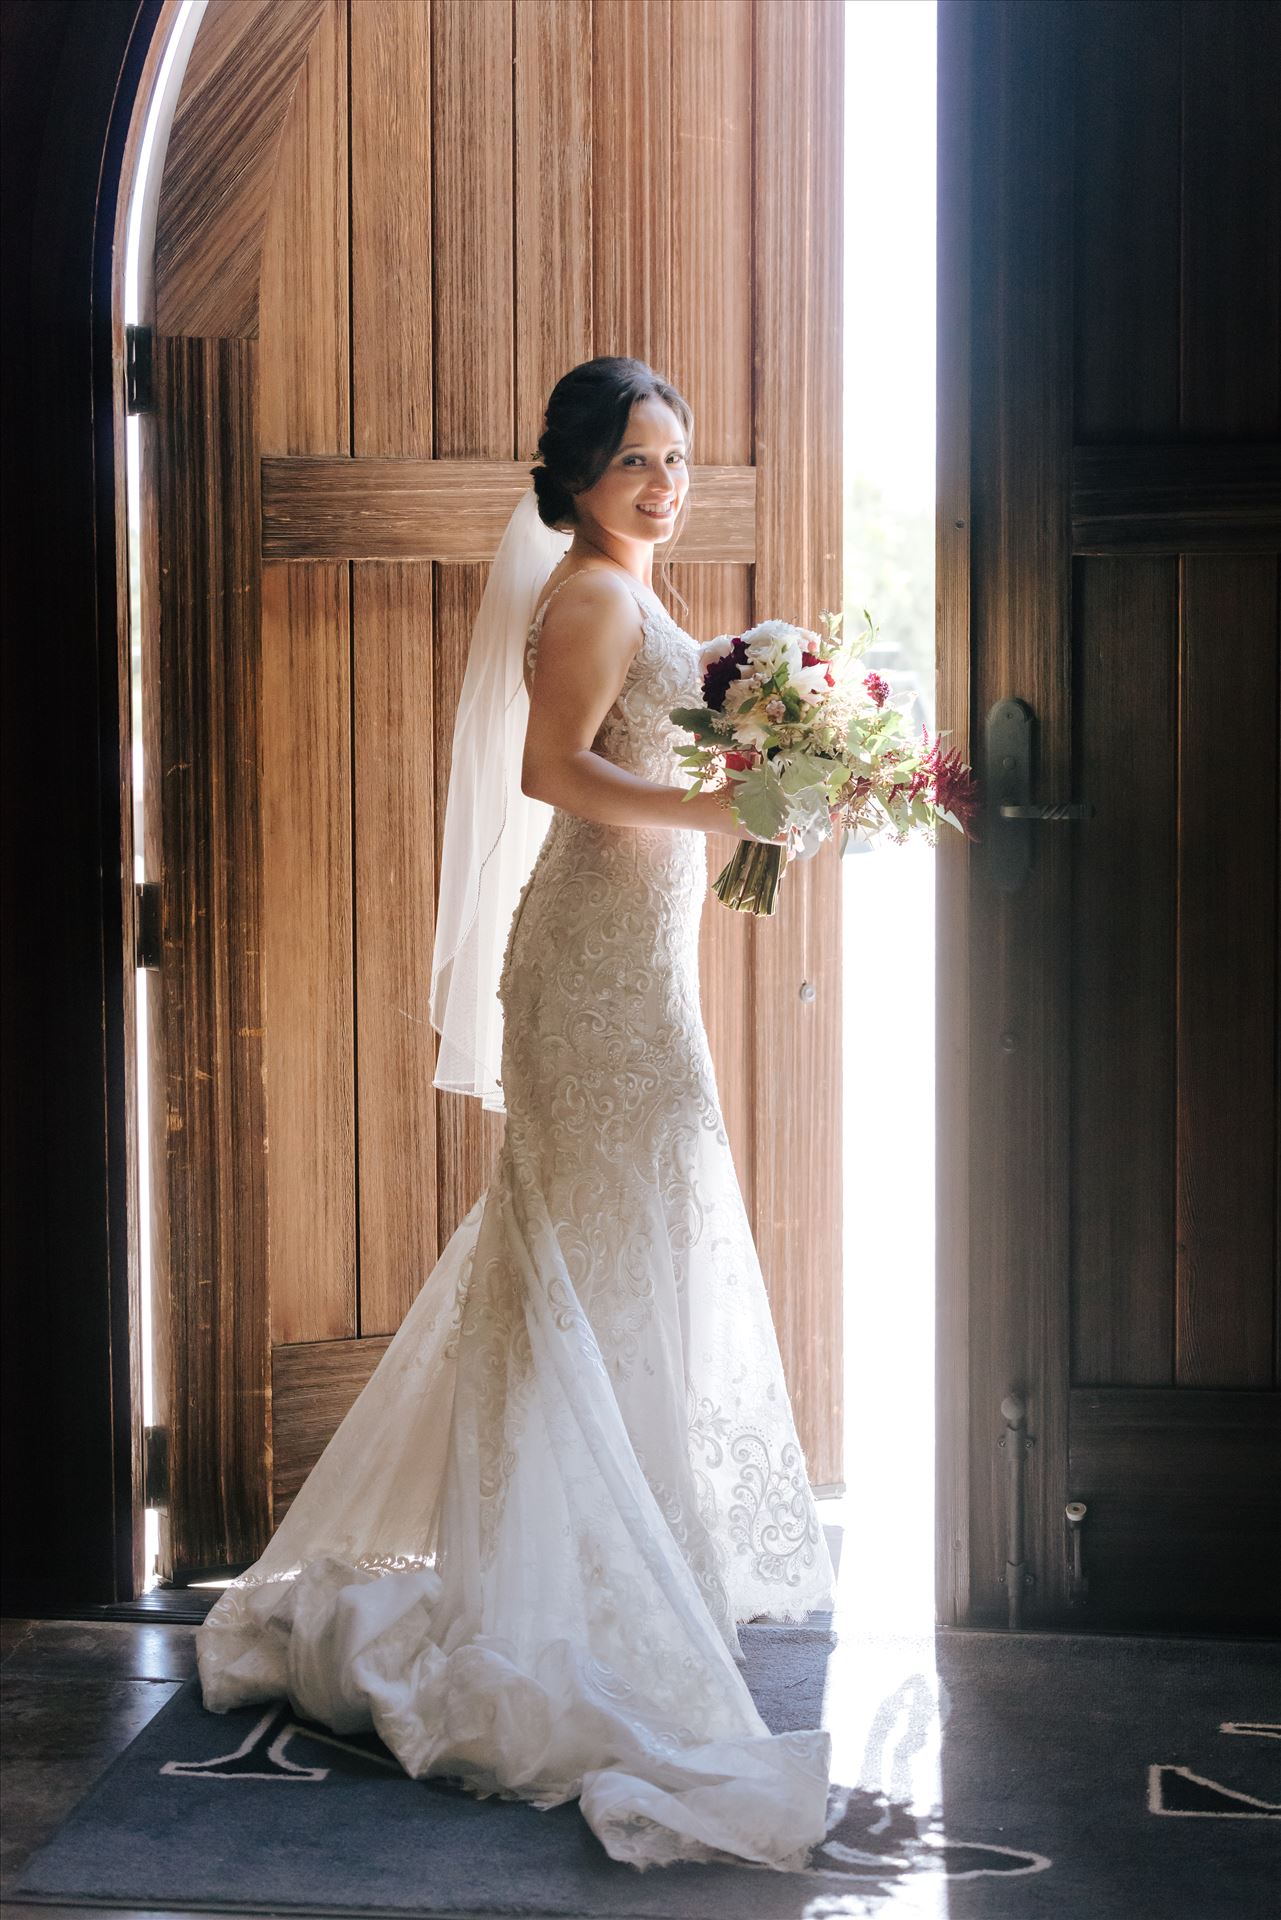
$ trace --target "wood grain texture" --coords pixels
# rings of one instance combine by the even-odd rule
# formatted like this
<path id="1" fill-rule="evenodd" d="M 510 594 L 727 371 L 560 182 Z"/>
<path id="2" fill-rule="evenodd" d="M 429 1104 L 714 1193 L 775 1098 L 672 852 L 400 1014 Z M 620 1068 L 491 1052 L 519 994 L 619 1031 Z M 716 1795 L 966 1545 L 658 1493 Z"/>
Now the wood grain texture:
<path id="1" fill-rule="evenodd" d="M 935 1153 L 936 1305 L 935 1584 L 937 1618 L 956 1625 L 968 1615 L 970 1578 L 970 1164 L 970 905 L 972 855 L 968 841 L 951 834 L 936 850 L 935 1030 L 936 1034 Z M 976 10 L 971 0 L 954 0 L 938 17 L 937 172 L 936 493 L 935 555 L 937 724 L 968 763 L 973 764 L 971 585 L 971 273 L 970 252 Z"/>
<path id="2" fill-rule="evenodd" d="M 816 629 L 820 610 L 842 607 L 841 446 L 843 12 L 827 0 L 759 0 L 754 10 L 754 126 L 768 143 L 772 165 L 754 168 L 754 313 L 758 498 L 753 618 L 781 616 Z M 836 859 L 817 857 L 784 876 L 779 913 L 752 926 L 757 1045 L 752 1062 L 755 1231 L 811 1480 L 824 1485 L 842 1481 L 841 1158 L 841 873 Z M 806 973 L 818 992 L 808 1005 L 797 997 Z"/>
<path id="3" fill-rule="evenodd" d="M 512 236 L 513 210 L 512 12 L 506 4 L 475 6 L 471 0 L 432 0 L 431 58 L 433 339 L 438 375 L 435 387 L 433 452 L 436 458 L 512 458 L 514 451 L 514 335 Z"/>
<path id="4" fill-rule="evenodd" d="M 672 0 L 592 0 L 592 174 L 593 178 L 592 263 L 594 353 L 639 357 L 671 378 L 673 253 L 671 42 Z"/>
<path id="5" fill-rule="evenodd" d="M 1061 111 L 1071 7 L 1049 0 L 1039 7 L 985 6 L 977 13 L 973 58 L 975 126 L 985 131 L 974 150 L 972 220 L 973 597 L 975 738 L 981 764 L 982 723 L 996 700 L 1017 695 L 1036 715 L 1037 751 L 1032 798 L 1044 804 L 1073 796 L 1069 491 L 1071 440 L 1071 124 Z M 1038 1584 L 1027 1597 L 1027 1619 L 1052 1618 L 1063 1602 L 1062 1489 L 1066 1469 L 1069 1303 L 1068 1062 L 1062 1043 L 1069 1013 L 1070 832 L 1039 834 L 1031 873 L 1019 892 L 1006 895 L 991 886 L 986 857 L 971 860 L 970 931 L 970 1317 L 977 1334 L 970 1344 L 971 1621 L 1006 1616 L 1003 1454 L 996 1450 L 1004 1395 L 1024 1395 L 1037 1466 L 1028 1479 L 1027 1554 Z"/>
<path id="6" fill-rule="evenodd" d="M 1072 479 L 1072 540 L 1074 553 L 1104 556 L 1231 552 L 1275 553 L 1281 549 L 1281 444 L 1245 441 L 1234 444 L 1122 445 L 1079 447 L 1074 451 Z"/>
<path id="7" fill-rule="evenodd" d="M 312 1341 L 354 1334 L 358 1326 L 352 864 L 352 774 L 349 568 L 332 561 L 305 568 L 263 567 L 262 792 L 264 875 L 263 952 L 268 1169 L 268 1257 L 273 1341 Z M 347 18 L 342 0 L 329 0 L 315 27 L 281 135 L 263 244 L 258 329 L 264 447 L 281 456 L 346 456 L 349 445 Z"/>
<path id="8" fill-rule="evenodd" d="M 273 1448 L 272 1479 L 275 1522 L 277 1526 L 337 1427 L 348 1412 L 390 1344 L 390 1336 L 329 1340 L 274 1347 L 272 1355 Z"/>
<path id="9" fill-rule="evenodd" d="M 256 519 L 258 457 L 256 344 L 237 340 L 167 340 L 155 341 L 159 566 L 164 961 L 159 981 L 165 1004 L 168 1154 L 154 1176 L 167 1184 L 170 1357 L 169 1405 L 172 1550 L 175 1567 L 244 1561 L 259 1552 L 270 1518 L 263 1462 L 269 1459 L 269 1322 L 261 948 L 263 863 L 260 812 L 261 629 Z"/>
<path id="10" fill-rule="evenodd" d="M 428 1011 L 435 880 L 435 635 L 430 567 L 377 562 L 353 564 L 353 764 L 357 1091 L 360 1241 L 358 1327 L 361 1335 L 394 1332 L 435 1262 L 438 1250 L 437 1095 L 432 1085 L 436 1048 Z M 352 254 L 352 455 L 359 460 L 431 460 L 438 381 L 433 305 L 435 147 L 438 136 L 430 6 L 376 2 L 349 8 L 351 40 Z M 442 499 L 436 509 L 447 520 L 453 507 Z"/>
<path id="11" fill-rule="evenodd" d="M 351 40 L 351 193 L 352 411 L 350 452 L 356 456 L 429 458 L 433 452 L 436 387 L 432 304 L 434 140 L 438 137 L 430 50 L 433 10 L 424 0 L 362 0 L 346 8 Z"/>
<path id="12" fill-rule="evenodd" d="M 1077 0 L 1071 102 L 1074 119 L 1074 418 L 1078 446 L 1112 438 L 1132 442 L 1173 440 L 1179 425 L 1180 284 L 1181 258 L 1179 175 L 1182 103 L 1181 0 Z"/>
<path id="13" fill-rule="evenodd" d="M 525 483 L 541 436 L 547 399 L 559 378 L 593 353 L 593 183 L 592 160 L 593 92 L 591 0 L 524 0 L 514 8 L 514 167 L 515 451 Z"/>
<path id="14" fill-rule="evenodd" d="M 155 327 L 166 334 L 253 338 L 257 332 L 262 240 L 271 204 L 279 138 L 313 37 L 330 10 L 330 0 L 209 0 L 183 79 L 166 155 L 157 219 L 155 257 Z"/>
<path id="15" fill-rule="evenodd" d="M 352 873 L 350 621 L 348 568 L 338 565 L 295 568 L 274 564 L 262 569 L 262 760 L 260 794 L 263 853 L 263 954 L 269 1217 L 268 1247 L 272 1338 L 275 1343 L 341 1338 L 357 1333 L 356 1086 Z"/>
<path id="16" fill-rule="evenodd" d="M 1276 1633 L 1281 1567 L 1281 1396 L 1273 1392 L 1131 1389 L 1072 1391 L 1069 1495 L 1087 1505 L 1083 1539 L 1091 1615 L 1140 1629 Z"/>
<path id="17" fill-rule="evenodd" d="M 239 15 L 218 3 L 185 99 L 185 134 L 172 151 L 170 309 L 261 337 L 263 456 L 255 471 L 264 661 L 256 774 L 268 903 L 257 957 L 265 972 L 271 1312 L 278 1384 L 309 1378 L 303 1426 L 282 1401 L 275 1472 L 263 1446 L 252 1469 L 286 1500 L 346 1403 L 320 1391 L 328 1354 L 341 1384 L 352 1348 L 389 1336 L 494 1167 L 504 1120 L 430 1086 L 435 1047 L 426 1002 L 454 715 L 486 567 L 524 487 L 550 386 L 577 360 L 611 351 L 646 359 L 690 395 L 703 458 L 691 470 L 693 512 L 656 587 L 691 632 L 736 631 L 769 611 L 807 620 L 839 602 L 840 7 L 772 4 L 758 40 L 756 9 L 737 0 L 491 0 L 314 0 L 308 33 L 292 0 L 270 18 L 251 0 Z M 794 871 L 774 977 L 758 978 L 760 931 L 712 905 L 702 923 L 705 1009 L 729 1132 L 773 1291 L 798 1424 L 815 1479 L 840 1474 L 839 1031 L 838 872 Z M 268 123 L 248 25 L 261 29 L 278 120 L 269 156 L 228 120 L 242 95 Z M 234 180 L 203 156 L 221 203 L 205 207 L 197 187 L 201 148 L 221 136 L 240 161 Z M 771 484 L 766 585 L 752 575 L 761 551 L 757 461 Z M 817 1012 L 795 999 L 804 955 L 821 992 Z M 783 981 L 790 1000 L 782 1032 L 760 1021 Z M 785 124 L 789 173 L 776 182 L 772 158 Z M 756 127 L 769 127 L 770 167 L 754 153 Z M 780 58 L 757 93 L 762 48 Z M 708 839 L 713 873 L 733 848 Z M 240 1534 L 243 1561 L 266 1544 Z"/>
<path id="18" fill-rule="evenodd" d="M 343 0 L 327 0 L 312 35 L 280 139 L 269 208 L 263 236 L 258 307 L 263 455 L 345 455 L 349 452 L 348 180 L 346 7 Z"/>
<path id="19" fill-rule="evenodd" d="M 359 1333 L 394 1333 L 429 1273 L 443 1244 L 438 1232 L 437 1108 L 450 1102 L 432 1088 L 437 1040 L 429 1019 L 430 959 L 435 918 L 436 682 L 431 572 L 423 566 L 363 565 L 354 568 L 354 692 L 356 1000 L 360 1249 Z"/>
<path id="20" fill-rule="evenodd" d="M 1178 1029 L 1176 1381 L 1191 1387 L 1272 1386 L 1276 1251 L 1274 1238 L 1278 1116 L 1276 939 L 1279 794 L 1278 659 L 1281 654 L 1277 559 L 1186 558 L 1181 566 L 1181 705 L 1186 717 L 1178 736 Z"/>
<path id="21" fill-rule="evenodd" d="M 437 371 L 433 452 L 436 460 L 512 460 L 514 449 L 513 180 L 512 13 L 504 4 L 477 9 L 464 0 L 434 0 L 432 33 L 433 131 L 433 329 Z M 439 1094 L 436 1151 L 439 1235 L 442 1246 L 489 1179 L 505 1122 L 468 1095 Z M 437 873 L 448 757 L 466 650 L 484 581 L 477 567 L 432 566 L 437 666 L 436 709 Z M 441 518 L 455 526 L 461 498 Z"/>
<path id="22" fill-rule="evenodd" d="M 676 5 L 671 17 L 671 165 L 674 208 L 670 372 L 694 413 L 690 504 L 680 536 L 656 553 L 656 585 L 676 620 L 700 640 L 745 630 L 752 622 L 751 567 L 729 564 L 743 552 L 722 514 L 718 528 L 718 563 L 698 565 L 718 487 L 736 473 L 752 487 L 751 561 L 756 557 L 752 374 L 752 146 L 750 16 L 738 0 L 712 0 L 703 6 Z M 752 929 L 709 896 L 700 927 L 700 967 L 704 1012 L 722 1110 L 749 1216 L 755 1212 L 750 1058 L 756 1030 Z M 723 835 L 708 835 L 708 881 L 715 878 L 735 848 Z M 715 354 L 704 350 L 709 337 L 719 344 Z M 668 577 L 676 593 L 663 591 Z"/>
<path id="23" fill-rule="evenodd" d="M 456 565 L 492 560 L 509 517 L 529 482 L 529 466 L 501 459 L 265 458 L 262 464 L 263 552 L 270 559 L 436 560 Z M 681 563 L 749 564 L 756 555 L 756 474 L 752 466 L 693 467 L 687 525 L 678 538 Z"/>
<path id="24" fill-rule="evenodd" d="M 1181 389 L 1180 426 L 1185 435 L 1230 437 L 1243 441 L 1281 439 L 1281 112 L 1281 9 L 1265 0 L 1183 0 Z"/>
<path id="25" fill-rule="evenodd" d="M 1178 565 L 1173 559 L 1077 563 L 1074 668 L 1079 793 L 1097 808 L 1086 832 L 1073 838 L 1071 1131 L 1072 1379 L 1078 1385 L 1169 1385 L 1174 1379 L 1175 1164 L 1176 848 L 1170 825 L 1177 815 L 1177 720 L 1179 704 Z"/>

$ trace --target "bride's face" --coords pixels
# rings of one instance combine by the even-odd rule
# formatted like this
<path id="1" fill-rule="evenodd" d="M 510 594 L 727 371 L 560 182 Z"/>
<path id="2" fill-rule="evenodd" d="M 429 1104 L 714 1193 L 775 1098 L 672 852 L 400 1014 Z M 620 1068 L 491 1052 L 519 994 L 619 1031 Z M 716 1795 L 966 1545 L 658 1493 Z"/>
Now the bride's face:
<path id="1" fill-rule="evenodd" d="M 575 496 L 575 504 L 580 523 L 620 539 L 658 543 L 669 539 L 689 486 L 686 438 L 680 420 L 666 402 L 650 396 L 633 404 L 621 443 L 595 486 Z"/>

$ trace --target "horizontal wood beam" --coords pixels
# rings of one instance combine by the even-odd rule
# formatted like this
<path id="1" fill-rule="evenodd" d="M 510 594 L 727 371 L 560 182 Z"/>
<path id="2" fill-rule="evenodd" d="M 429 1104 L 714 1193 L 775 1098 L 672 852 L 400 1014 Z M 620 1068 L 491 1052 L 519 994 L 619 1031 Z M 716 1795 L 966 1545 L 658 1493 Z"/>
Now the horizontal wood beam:
<path id="1" fill-rule="evenodd" d="M 272 1352 L 273 1445 L 273 1523 L 277 1525 L 343 1418 L 350 1409 L 390 1345 L 391 1335 L 273 1345 Z"/>
<path id="2" fill-rule="evenodd" d="M 1281 446 L 1271 443 L 1227 445 L 1082 446 L 1074 449 L 1072 465 L 1072 542 L 1074 554 L 1092 556 L 1198 553 L 1264 553 L 1281 551 Z"/>
<path id="3" fill-rule="evenodd" d="M 509 517 L 529 481 L 529 466 L 518 462 L 274 455 L 261 461 L 262 551 L 264 560 L 306 561 L 351 559 L 472 563 L 492 560 Z M 756 556 L 756 472 L 749 466 L 705 466 L 692 469 L 688 522 L 674 544 L 671 557 L 680 563 L 751 564 Z"/>

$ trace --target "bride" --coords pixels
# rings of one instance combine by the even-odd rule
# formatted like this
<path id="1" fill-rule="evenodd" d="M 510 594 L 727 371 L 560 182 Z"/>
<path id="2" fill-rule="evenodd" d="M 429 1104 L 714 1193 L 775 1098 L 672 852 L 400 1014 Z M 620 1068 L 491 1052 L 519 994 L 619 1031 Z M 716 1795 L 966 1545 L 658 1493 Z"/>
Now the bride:
<path id="1" fill-rule="evenodd" d="M 380 1361 L 255 1564 L 226 1587 L 195 1637 L 203 1703 L 214 1712 L 279 1697 L 337 1733 L 374 1729 L 412 1777 L 437 1775 L 545 1809 L 573 1798 L 610 1855 L 637 1865 L 726 1858 L 795 1868 L 824 1836 L 830 1747 L 825 1731 L 770 1735 L 743 1681 L 737 1623 L 757 1617 L 793 1622 L 832 1604 L 832 1569 L 795 1430 L 760 1270 L 724 1127 L 699 1001 L 698 944 L 708 833 L 743 838 L 720 792 L 684 797 L 671 708 L 700 703 L 700 645 L 673 622 L 650 586 L 654 549 L 670 539 L 688 496 L 692 414 L 684 398 L 641 361 L 604 356 L 572 368 L 550 394 L 537 468 L 498 549 L 476 624 L 455 729 L 432 975 L 432 1022 L 442 1034 L 435 1084 L 475 1095 L 507 1118 L 493 1179 L 455 1230 Z"/>

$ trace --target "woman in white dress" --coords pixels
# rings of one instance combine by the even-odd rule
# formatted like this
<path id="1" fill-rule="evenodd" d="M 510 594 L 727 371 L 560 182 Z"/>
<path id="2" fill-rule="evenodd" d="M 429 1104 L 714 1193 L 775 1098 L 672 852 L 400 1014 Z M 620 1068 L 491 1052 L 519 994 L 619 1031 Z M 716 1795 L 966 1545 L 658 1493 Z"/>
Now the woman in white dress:
<path id="1" fill-rule="evenodd" d="M 830 1736 L 818 1730 L 771 1736 L 743 1681 L 737 1623 L 760 1616 L 791 1622 L 832 1604 L 832 1569 L 796 1435 L 762 1277 L 725 1133 L 699 1000 L 698 947 L 709 834 L 744 837 L 716 792 L 685 798 L 670 709 L 700 703 L 700 645 L 670 619 L 650 585 L 654 549 L 670 539 L 686 499 L 692 413 L 681 395 L 641 362 L 608 356 L 576 366 L 552 391 L 534 477 L 490 573 L 493 590 L 552 527 L 560 563 L 536 562 L 534 614 L 504 648 L 521 681 L 502 714 L 461 699 L 445 837 L 491 856 L 496 842 L 476 828 L 504 774 L 479 755 L 502 756 L 505 717 L 522 736 L 496 837 L 508 848 L 537 824 L 501 894 L 493 859 L 473 860 L 466 923 L 475 944 L 477 868 L 507 933 L 490 957 L 498 992 L 484 991 L 484 953 L 434 969 L 468 1014 L 464 1053 L 499 1047 L 499 1086 L 438 1069 L 437 1084 L 465 1086 L 508 1115 L 494 1175 L 446 1246 L 377 1367 L 256 1563 L 224 1591 L 195 1637 L 204 1704 L 215 1711 L 278 1697 L 339 1733 L 373 1727 L 413 1777 L 437 1775 L 545 1808 L 573 1798 L 611 1856 L 637 1864 L 729 1858 L 796 1867 L 825 1834 Z M 484 674 L 479 618 L 467 674 Z"/>

